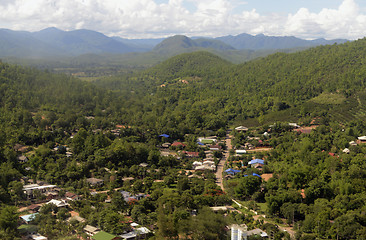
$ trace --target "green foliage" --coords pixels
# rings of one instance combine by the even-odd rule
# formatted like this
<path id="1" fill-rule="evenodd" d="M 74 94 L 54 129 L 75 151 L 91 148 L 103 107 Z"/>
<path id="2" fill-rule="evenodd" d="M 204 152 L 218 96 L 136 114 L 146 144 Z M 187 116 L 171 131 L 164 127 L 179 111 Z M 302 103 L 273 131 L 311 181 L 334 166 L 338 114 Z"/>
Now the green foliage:
<path id="1" fill-rule="evenodd" d="M 261 178 L 260 178 L 256 176 L 249 176 L 241 178 L 240 177 L 238 185 L 235 188 L 235 194 L 238 198 L 242 199 L 246 199 L 251 198 L 254 193 L 259 190 L 261 183 Z"/>
<path id="2" fill-rule="evenodd" d="M 14 238 L 17 234 L 17 226 L 19 215 L 16 208 L 17 207 L 4 205 L 1 209 L 0 214 L 0 229 L 6 236 L 11 237 L 8 239 L 10 239 Z"/>

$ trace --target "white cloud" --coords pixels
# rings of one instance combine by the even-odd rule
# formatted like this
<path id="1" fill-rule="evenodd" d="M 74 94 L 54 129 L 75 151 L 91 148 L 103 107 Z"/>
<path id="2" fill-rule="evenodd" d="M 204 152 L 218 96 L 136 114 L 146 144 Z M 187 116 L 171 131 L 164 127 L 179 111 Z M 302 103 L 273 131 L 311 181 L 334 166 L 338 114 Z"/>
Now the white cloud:
<path id="1" fill-rule="evenodd" d="M 312 13 L 307 9 L 303 8 L 293 15 L 289 15 L 285 27 L 286 33 L 287 35 L 291 34 L 306 37 L 311 37 L 312 33 L 315 36 L 325 36 L 328 38 L 339 38 L 339 37 L 355 39 L 356 38 L 363 37 L 366 27 L 365 15 L 359 12 L 359 6 L 352 0 L 344 0 L 338 9 L 324 9 L 318 13 Z"/>
<path id="2" fill-rule="evenodd" d="M 301 8 L 294 14 L 283 15 L 275 13 L 264 15 L 258 13 L 256 9 L 247 9 L 239 13 L 236 9 L 245 7 L 246 2 L 239 0 L 170 0 L 165 3 L 158 4 L 152 0 L 140 0 L 136 1 L 124 0 L 19 0 L 11 1 L 0 0 L 0 27 L 18 30 L 36 31 L 48 27 L 53 26 L 66 30 L 85 28 L 102 32 L 108 35 L 118 35 L 122 37 L 158 37 L 179 34 L 206 36 L 218 36 L 243 33 L 257 34 L 261 33 L 278 36 L 291 35 L 306 38 L 324 37 L 329 38 L 345 38 L 354 39 L 363 37 L 366 30 L 366 17 L 365 10 L 356 4 L 355 0 L 346 0 L 336 9 L 324 9 L 317 13 L 312 12 L 305 8 Z M 195 7 L 191 9 L 186 9 L 187 3 Z"/>

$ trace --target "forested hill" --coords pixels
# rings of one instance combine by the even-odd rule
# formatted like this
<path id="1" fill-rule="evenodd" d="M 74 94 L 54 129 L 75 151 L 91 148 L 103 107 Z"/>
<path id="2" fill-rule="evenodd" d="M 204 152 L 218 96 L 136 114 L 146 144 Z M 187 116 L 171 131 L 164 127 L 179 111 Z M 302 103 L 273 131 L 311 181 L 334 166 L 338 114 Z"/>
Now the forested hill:
<path id="1" fill-rule="evenodd" d="M 187 53 L 183 54 L 173 57 L 166 61 L 146 71 L 148 73 L 152 75 L 158 76 L 164 79 L 187 76 L 201 76 L 206 75 L 212 72 L 212 71 L 217 72 L 218 69 L 225 69 L 232 65 L 231 63 L 211 53 L 203 51 L 197 51 L 199 52 Z"/>
<path id="2" fill-rule="evenodd" d="M 76 129 L 83 127 L 90 123 L 85 116 L 93 116 L 96 120 L 94 123 L 96 128 L 103 126 L 108 127 L 111 121 L 114 121 L 114 115 L 120 107 L 120 103 L 124 102 L 125 98 L 104 89 L 101 89 L 93 85 L 62 74 L 55 74 L 43 71 L 6 64 L 0 61 L 0 129 L 1 141 L 9 142 L 12 145 L 18 142 L 26 144 L 34 144 L 42 142 L 50 136 L 42 135 L 45 133 L 38 129 L 55 129 L 55 135 L 63 136 L 65 131 L 70 133 Z M 60 133 L 57 129 L 63 129 Z"/>
<path id="3" fill-rule="evenodd" d="M 127 82 L 132 83 L 134 78 L 139 79 L 139 84 L 135 86 L 136 91 L 145 86 L 151 94 L 143 100 L 151 111 L 144 113 L 154 119 L 162 119 L 168 123 L 173 122 L 187 127 L 193 123 L 202 128 L 217 127 L 222 127 L 229 121 L 235 120 L 239 121 L 260 116 L 264 120 L 269 112 L 271 117 L 287 116 L 287 120 L 296 120 L 302 117 L 328 114 L 327 117 L 332 117 L 341 122 L 353 120 L 363 116 L 354 116 L 356 109 L 363 109 L 363 90 L 365 83 L 366 66 L 364 66 L 366 49 L 366 39 L 340 45 L 322 46 L 291 54 L 278 53 L 265 58 L 238 65 L 230 64 L 211 54 L 203 52 L 184 54 L 174 57 L 139 75 L 127 78 L 115 77 L 98 83 L 105 86 L 109 82 L 113 82 L 115 87 L 121 86 L 125 87 Z M 319 95 L 326 96 L 333 93 L 333 98 L 337 98 L 336 105 L 332 102 L 311 100 Z M 340 108 L 345 109 L 339 112 L 345 116 L 350 113 L 346 119 L 335 111 Z M 148 124 L 154 124 L 153 120 Z M 190 116 L 195 116 L 193 120 Z"/>
<path id="4" fill-rule="evenodd" d="M 35 119 L 43 119 L 44 125 L 71 126 L 78 121 L 82 126 L 87 115 L 96 116 L 100 124 L 106 116 L 116 121 L 159 131 L 171 132 L 180 135 L 200 129 L 218 129 L 234 122 L 243 122 L 257 117 L 262 123 L 278 120 L 297 120 L 306 121 L 319 115 L 341 122 L 345 122 L 363 118 L 366 113 L 364 108 L 365 96 L 363 92 L 366 72 L 365 65 L 366 39 L 339 45 L 323 46 L 292 54 L 279 53 L 240 65 L 234 65 L 210 53 L 204 52 L 187 53 L 172 58 L 146 71 L 126 76 L 116 76 L 97 81 L 94 86 L 63 75 L 56 75 L 31 69 L 26 69 L 1 63 L 1 96 L 2 118 L 9 120 L 13 116 L 30 116 L 35 115 Z M 47 118 L 47 113 L 53 116 Z M 110 88 L 106 90 L 99 87 Z"/>

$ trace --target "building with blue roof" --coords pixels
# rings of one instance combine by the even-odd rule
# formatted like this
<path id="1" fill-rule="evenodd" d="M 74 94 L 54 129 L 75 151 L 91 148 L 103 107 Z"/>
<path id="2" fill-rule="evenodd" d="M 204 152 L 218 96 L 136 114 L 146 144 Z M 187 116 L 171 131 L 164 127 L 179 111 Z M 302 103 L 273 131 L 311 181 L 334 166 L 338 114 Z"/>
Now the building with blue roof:
<path id="1" fill-rule="evenodd" d="M 30 222 L 35 219 L 35 217 L 40 213 L 31 213 L 33 214 L 24 215 L 20 217 L 24 222 L 28 224 Z"/>
<path id="2" fill-rule="evenodd" d="M 241 171 L 242 170 L 237 170 L 230 168 L 224 171 L 229 174 L 234 175 L 237 173 L 240 173 Z"/>
<path id="3" fill-rule="evenodd" d="M 262 178 L 259 174 L 253 173 L 251 174 L 254 176 L 258 176 L 256 177 Z M 244 177 L 250 176 L 248 175 L 244 175 Z"/>
<path id="4" fill-rule="evenodd" d="M 159 137 L 163 137 L 167 138 L 171 137 L 167 134 L 162 134 L 160 135 L 159 136 Z"/>
<path id="5" fill-rule="evenodd" d="M 249 165 L 258 164 L 264 164 L 264 160 L 262 159 L 255 159 L 248 162 Z"/>

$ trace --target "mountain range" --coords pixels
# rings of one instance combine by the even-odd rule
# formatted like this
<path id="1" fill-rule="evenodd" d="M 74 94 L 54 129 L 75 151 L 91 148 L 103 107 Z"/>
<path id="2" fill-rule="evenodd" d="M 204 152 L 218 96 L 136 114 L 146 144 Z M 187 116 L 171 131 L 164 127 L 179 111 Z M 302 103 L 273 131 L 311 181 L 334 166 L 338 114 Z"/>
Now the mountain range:
<path id="1" fill-rule="evenodd" d="M 107 53 L 119 54 L 145 52 L 151 52 L 158 54 L 171 56 L 176 54 L 198 50 L 208 49 L 212 51 L 221 51 L 219 52 L 242 50 L 267 50 L 297 48 L 304 48 L 313 46 L 337 43 L 343 43 L 348 40 L 342 39 L 331 40 L 319 39 L 310 41 L 292 37 L 274 37 L 262 35 L 253 36 L 248 34 L 242 34 L 235 36 L 227 36 L 215 38 L 189 38 L 185 36 L 178 35 L 164 39 L 126 39 L 118 37 L 109 37 L 99 32 L 84 29 L 69 31 L 65 31 L 52 27 L 37 32 L 15 31 L 7 29 L 0 29 L 0 57 L 36 58 L 59 57 L 73 57 L 85 54 L 109 54 Z"/>

